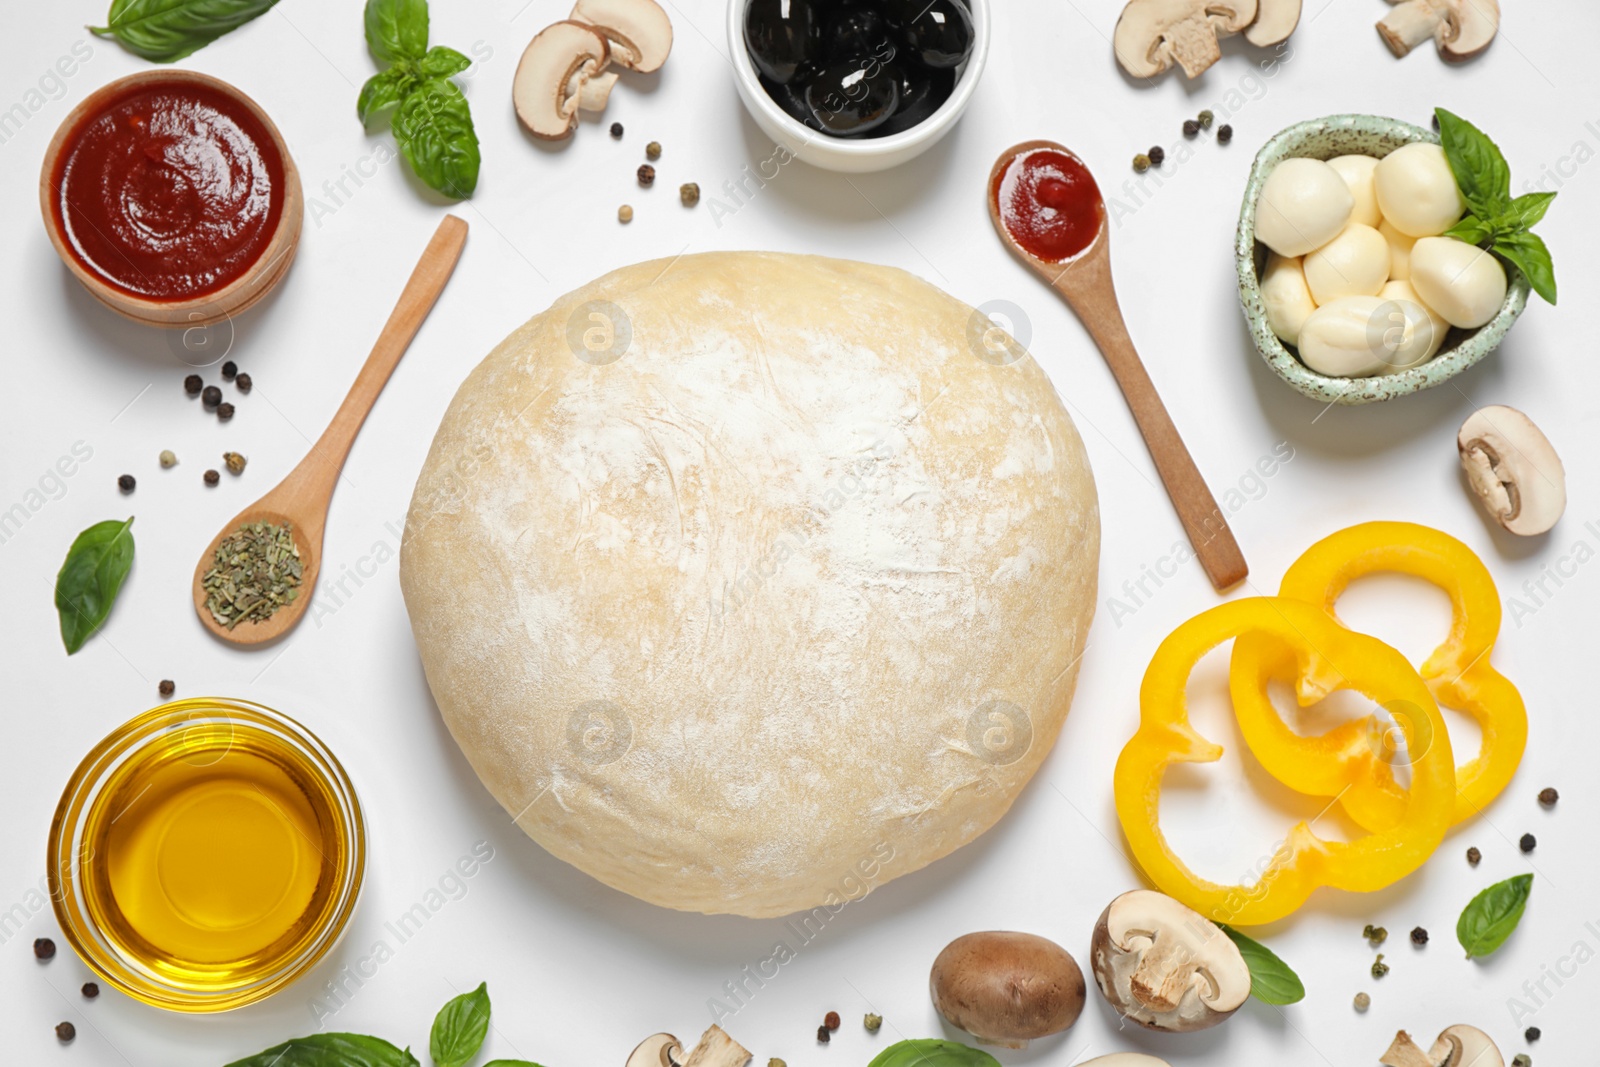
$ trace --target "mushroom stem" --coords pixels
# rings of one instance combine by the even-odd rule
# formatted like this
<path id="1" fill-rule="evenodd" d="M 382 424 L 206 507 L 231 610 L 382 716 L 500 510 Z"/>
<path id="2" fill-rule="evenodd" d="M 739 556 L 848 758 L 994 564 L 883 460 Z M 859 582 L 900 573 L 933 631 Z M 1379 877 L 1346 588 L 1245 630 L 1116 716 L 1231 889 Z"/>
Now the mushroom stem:
<path id="1" fill-rule="evenodd" d="M 1194 78 L 1214 64 L 1221 56 L 1216 29 L 1203 14 L 1199 17 L 1184 20 L 1171 27 L 1164 45 L 1188 78 Z"/>
<path id="2" fill-rule="evenodd" d="M 713 1025 L 703 1033 L 699 1042 L 683 1063 L 683 1067 L 744 1067 L 752 1059 L 752 1054 L 732 1040 L 730 1036 L 717 1025 Z"/>
<path id="3" fill-rule="evenodd" d="M 611 90 L 616 84 L 620 76 L 617 72 L 612 71 L 593 76 L 582 81 L 577 94 L 577 106 L 579 110 L 596 112 L 605 110 Z"/>
<path id="4" fill-rule="evenodd" d="M 1379 1058 L 1379 1062 L 1387 1067 L 1436 1067 L 1433 1063 L 1406 1031 L 1400 1030 L 1396 1035 L 1388 1050 Z"/>
<path id="5" fill-rule="evenodd" d="M 1149 949 L 1145 950 L 1137 967 L 1130 977 L 1130 989 L 1133 996 L 1140 1004 L 1159 1014 L 1174 1011 L 1181 1002 L 1189 984 L 1190 971 L 1184 964 L 1193 964 L 1193 958 L 1183 945 L 1168 937 L 1157 935 Z"/>
<path id="6" fill-rule="evenodd" d="M 1398 57 L 1403 57 L 1416 46 L 1434 37 L 1447 17 L 1447 8 L 1433 0 L 1406 0 L 1393 8 L 1377 25 L 1380 34 L 1392 52 Z"/>

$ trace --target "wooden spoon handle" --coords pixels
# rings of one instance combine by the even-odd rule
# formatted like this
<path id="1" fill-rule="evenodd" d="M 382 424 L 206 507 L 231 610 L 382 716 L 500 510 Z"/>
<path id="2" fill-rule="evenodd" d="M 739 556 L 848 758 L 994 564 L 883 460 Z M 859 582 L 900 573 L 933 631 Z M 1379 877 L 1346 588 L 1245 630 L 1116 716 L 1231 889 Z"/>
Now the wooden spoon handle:
<path id="1" fill-rule="evenodd" d="M 461 219 L 449 214 L 441 222 L 412 273 L 398 301 L 351 388 L 327 428 L 285 483 L 294 485 L 296 493 L 329 498 L 355 438 L 374 403 L 451 276 L 462 251 L 469 226 Z"/>
<path id="2" fill-rule="evenodd" d="M 1221 592 L 1244 580 L 1249 569 L 1225 517 L 1183 441 L 1132 342 L 1112 296 L 1112 305 L 1087 314 L 1080 308 L 1080 316 L 1102 352 L 1134 416 L 1165 487 L 1198 558 L 1214 587 Z M 1074 306 L 1078 308 L 1082 293 L 1074 295 Z"/>

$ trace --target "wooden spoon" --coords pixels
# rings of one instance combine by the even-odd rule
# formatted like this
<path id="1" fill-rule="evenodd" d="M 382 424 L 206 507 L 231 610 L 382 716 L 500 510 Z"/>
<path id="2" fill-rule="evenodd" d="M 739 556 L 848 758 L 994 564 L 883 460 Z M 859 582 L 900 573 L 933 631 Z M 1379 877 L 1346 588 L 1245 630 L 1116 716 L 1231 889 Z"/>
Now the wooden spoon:
<path id="1" fill-rule="evenodd" d="M 329 503 L 347 454 L 371 407 L 451 276 L 464 245 L 468 224 L 454 216 L 446 216 L 430 241 L 354 383 L 326 430 L 298 466 L 275 488 L 234 517 L 208 545 L 195 568 L 193 601 L 200 620 L 217 637 L 240 646 L 257 646 L 280 637 L 298 623 L 312 599 L 320 567 L 320 556 Z M 233 630 L 217 622 L 207 605 L 208 595 L 202 584 L 221 541 L 246 523 L 290 524 L 304 572 L 294 600 L 278 608 L 267 620 L 239 622 Z"/>
<path id="2" fill-rule="evenodd" d="M 987 193 L 992 223 L 1004 243 L 1067 301 L 1099 347 L 1125 397 L 1194 550 L 1214 587 L 1221 592 L 1244 580 L 1249 569 L 1226 520 L 1175 427 L 1131 341 L 1116 297 L 1109 261 L 1109 234 L 1102 209 L 1098 233 L 1088 248 L 1064 263 L 1038 258 L 1019 243 L 1003 221 L 996 193 L 997 182 L 1018 156 L 1045 148 L 1077 158 L 1071 151 L 1054 142 L 1037 140 L 1021 143 L 1001 153 L 991 171 Z"/>

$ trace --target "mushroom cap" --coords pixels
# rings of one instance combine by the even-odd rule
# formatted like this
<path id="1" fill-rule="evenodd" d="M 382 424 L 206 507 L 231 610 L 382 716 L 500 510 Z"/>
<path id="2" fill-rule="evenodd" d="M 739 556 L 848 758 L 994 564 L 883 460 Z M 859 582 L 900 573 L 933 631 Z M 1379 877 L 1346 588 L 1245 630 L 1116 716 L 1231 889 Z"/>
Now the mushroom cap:
<path id="1" fill-rule="evenodd" d="M 1066 950 L 1046 938 L 1020 932 L 988 931 L 963 935 L 946 946 L 935 960 L 930 975 L 930 990 L 934 1006 L 947 1021 L 982 1041 L 1014 1048 L 1025 1047 L 1029 1040 L 1064 1031 L 1075 1023 L 1085 1003 L 1086 985 L 1080 967 Z"/>
<path id="2" fill-rule="evenodd" d="M 674 1035 L 667 1033 L 658 1033 L 643 1040 L 628 1057 L 625 1067 L 674 1067 L 673 1051 L 681 1052 L 682 1045 Z"/>
<path id="3" fill-rule="evenodd" d="M 1124 1016 L 1150 1029 L 1168 1032 L 1188 1032 L 1214 1026 L 1232 1015 L 1250 996 L 1251 974 L 1237 946 L 1211 921 L 1169 896 L 1152 890 L 1135 890 L 1115 898 L 1098 919 L 1091 945 L 1091 962 L 1098 986 L 1108 1002 Z"/>
<path id="4" fill-rule="evenodd" d="M 1428 1054 L 1441 1067 L 1504 1067 L 1504 1059 L 1498 1048 L 1485 1032 L 1470 1025 L 1456 1024 L 1443 1030 Z"/>
<path id="5" fill-rule="evenodd" d="M 1471 487 L 1493 517 L 1509 532 L 1524 536 L 1538 535 L 1551 529 L 1565 510 L 1566 498 L 1564 466 L 1548 439 L 1524 413 L 1511 407 L 1496 405 L 1478 409 L 1464 422 L 1458 434 L 1458 451 Z"/>
<path id="6" fill-rule="evenodd" d="M 1499 0 L 1458 0 L 1450 5 L 1443 23 L 1436 34 L 1437 46 L 1442 57 L 1451 61 L 1462 61 L 1478 55 L 1488 47 L 1497 34 L 1500 19 Z"/>
<path id="7" fill-rule="evenodd" d="M 592 26 L 601 31 L 611 44 L 611 60 L 619 66 L 642 73 L 649 73 L 659 69 L 667 59 L 673 42 L 673 29 L 667 13 L 655 0 L 577 0 L 569 18 L 574 21 Z"/>
<path id="8" fill-rule="evenodd" d="M 1258 9 L 1257 0 L 1129 0 L 1114 30 L 1113 47 L 1118 61 L 1130 75 L 1143 78 L 1153 77 L 1168 69 L 1175 60 L 1190 78 L 1196 77 L 1220 57 L 1217 37 L 1238 33 L 1254 21 Z"/>
<path id="9" fill-rule="evenodd" d="M 1288 38 L 1297 27 L 1302 12 L 1302 0 L 1258 0 L 1258 12 L 1255 20 L 1243 32 L 1248 42 L 1258 47 L 1266 47 L 1280 43 Z"/>
<path id="10" fill-rule="evenodd" d="M 514 76 L 512 90 L 513 102 L 519 119 L 534 136 L 548 140 L 566 139 L 577 125 L 579 100 L 586 82 L 601 73 L 608 64 L 610 55 L 607 39 L 593 27 L 572 21 L 560 21 L 548 26 L 533 38 L 521 58 Z"/>

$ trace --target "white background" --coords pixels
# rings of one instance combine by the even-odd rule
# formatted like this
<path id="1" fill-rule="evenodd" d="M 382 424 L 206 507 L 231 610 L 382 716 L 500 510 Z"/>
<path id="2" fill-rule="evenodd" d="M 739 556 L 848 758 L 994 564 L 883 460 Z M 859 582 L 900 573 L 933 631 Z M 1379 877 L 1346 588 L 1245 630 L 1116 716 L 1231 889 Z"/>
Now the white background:
<path id="1" fill-rule="evenodd" d="M 1211 485 L 1254 495 L 1232 517 L 1261 593 L 1312 540 L 1361 519 L 1417 520 L 1450 531 L 1481 553 L 1509 597 L 1534 610 L 1509 617 L 1494 661 L 1522 688 L 1533 722 L 1523 768 L 1486 817 L 1456 831 L 1422 872 L 1368 898 L 1321 894 L 1295 918 L 1258 932 L 1305 977 L 1307 1000 L 1282 1012 L 1253 1002 L 1223 1028 L 1183 1038 L 1124 1033 L 1095 993 L 1074 1029 L 1003 1062 L 1064 1064 L 1124 1047 L 1182 1064 L 1369 1064 L 1402 1026 L 1426 1040 L 1447 1024 L 1471 1020 L 1540 1063 L 1586 1061 L 1600 965 L 1581 965 L 1531 1018 L 1513 1020 L 1509 996 L 1599 950 L 1594 643 L 1600 564 L 1585 563 L 1535 604 L 1522 583 L 1600 547 L 1594 299 L 1600 168 L 1576 165 L 1600 148 L 1600 77 L 1592 58 L 1600 17 L 1584 0 L 1509 0 L 1504 34 L 1481 60 L 1452 69 L 1427 47 L 1396 61 L 1373 32 L 1379 0 L 1313 0 L 1274 78 L 1238 39 L 1201 81 L 1125 79 L 1109 52 L 1118 0 L 1016 0 L 998 5 L 989 69 L 961 126 L 928 155 L 889 174 L 848 179 L 792 163 L 741 207 L 721 187 L 773 151 L 742 111 L 730 81 L 720 0 L 670 4 L 678 39 L 664 74 L 620 86 L 604 119 L 627 125 L 620 144 L 591 122 L 563 149 L 532 144 L 515 125 L 508 89 L 520 49 L 538 28 L 566 14 L 565 0 L 433 0 L 433 39 L 480 57 L 465 82 L 484 149 L 479 195 L 454 210 L 473 228 L 460 268 L 357 440 L 332 506 L 323 574 L 333 578 L 390 553 L 433 428 L 462 377 L 505 334 L 561 294 L 621 264 L 690 250 L 773 249 L 859 258 L 908 268 L 971 304 L 1004 298 L 1025 309 L 1033 348 L 1078 422 L 1098 477 L 1104 527 L 1101 601 L 1073 710 L 1058 746 L 1008 818 L 974 845 L 847 908 L 725 1026 L 764 1063 L 863 1065 L 893 1038 L 941 1033 L 925 989 L 930 960 L 954 935 L 998 927 L 1056 938 L 1085 963 L 1092 922 L 1112 895 L 1138 884 L 1111 808 L 1111 764 L 1136 721 L 1136 684 L 1159 638 L 1218 599 L 1192 562 L 1117 626 L 1105 601 L 1171 551 L 1182 534 L 1112 379 L 1070 312 L 1004 252 L 988 227 L 982 183 L 997 152 L 1022 138 L 1051 137 L 1078 149 L 1119 201 L 1112 257 L 1132 334 Z M 313 975 L 265 1003 L 217 1018 L 167 1015 L 108 990 L 88 1004 L 76 992 L 89 973 L 69 952 L 36 966 L 30 941 L 58 931 L 48 908 L 33 913 L 0 951 L 0 1027 L 9 1063 L 216 1065 L 319 1026 L 309 1002 L 482 839 L 496 857 L 322 1027 L 376 1033 L 424 1052 L 432 1013 L 449 996 L 487 979 L 496 1009 L 487 1052 L 557 1067 L 618 1067 L 639 1038 L 663 1028 L 693 1041 L 723 983 L 770 953 L 779 923 L 668 913 L 603 887 L 526 841 L 481 787 L 443 728 L 420 671 L 391 559 L 339 606 L 264 653 L 225 648 L 197 625 L 187 591 L 196 556 L 222 522 L 289 472 L 333 413 L 443 210 L 394 163 L 345 194 L 326 186 L 391 143 L 355 120 L 356 88 L 371 73 L 357 0 L 292 0 L 184 62 L 237 84 L 263 104 L 287 136 L 311 201 L 298 259 L 278 292 L 238 322 L 231 355 L 257 384 L 225 426 L 184 396 L 173 336 L 122 321 L 93 303 L 55 258 L 39 220 L 35 182 L 44 145 L 73 104 L 101 84 L 147 65 L 83 31 L 103 3 L 9 4 L 0 103 L 34 113 L 0 148 L 0 286 L 6 310 L 0 390 L 0 509 L 21 501 L 78 441 L 94 453 L 0 548 L 0 642 L 5 713 L 0 908 L 37 906 L 49 820 L 63 783 L 93 742 L 156 700 L 157 680 L 175 678 L 180 694 L 252 698 L 304 720 L 342 756 L 365 802 L 372 845 L 366 890 L 350 934 Z M 1436 103 L 1476 120 L 1506 150 L 1517 186 L 1561 168 L 1565 184 L 1544 228 L 1563 288 L 1560 310 L 1535 301 L 1501 350 L 1476 369 L 1429 393 L 1367 408 L 1325 410 L 1281 386 L 1252 352 L 1234 292 L 1230 244 L 1249 159 L 1266 137 L 1294 121 L 1337 112 L 1385 113 L 1423 123 Z M 1166 810 L 1173 835 L 1202 872 L 1225 880 L 1320 805 L 1267 786 L 1255 766 L 1239 763 L 1211 661 L 1193 682 L 1198 726 L 1230 747 L 1228 757 L 1174 788 Z M 1464 416 L 1487 402 L 1520 406 L 1544 427 L 1566 460 L 1572 502 L 1554 534 L 1520 542 L 1489 528 L 1461 485 L 1452 437 Z M 59 642 L 50 586 L 70 540 L 89 523 L 136 513 L 137 564 L 105 631 L 69 660 Z M 1342 605 L 1347 617 L 1419 658 L 1445 633 L 1447 606 L 1433 590 L 1398 579 L 1362 583 Z M 1453 941 L 1455 916 L 1478 888 L 1525 869 L 1538 872 L 1528 917 L 1500 954 L 1469 964 Z M 1179 164 L 1180 121 L 1209 105 L 1236 127 L 1231 147 L 1202 141 Z M 1131 155 L 1156 141 L 1168 146 L 1168 172 L 1136 199 L 1123 185 Z M 1362 924 L 1387 924 L 1392 974 L 1373 982 Z M 228 448 L 249 456 L 249 470 L 208 491 L 200 476 Z M 665 145 L 655 189 L 639 190 L 632 174 L 649 139 Z M 39 80 L 84 39 L 93 53 L 63 87 Z M 1283 441 L 1294 457 L 1257 485 L 1249 472 Z M 815 1046 L 815 1025 L 832 1008 L 847 1020 L 830 1048 Z M 689 212 L 675 198 L 682 181 L 697 180 L 708 199 Z M 52 1026 L 74 1020 L 77 1043 L 57 1048 Z M 877 1039 L 859 1027 L 869 1007 L 887 1019 Z M 1433 932 L 1426 951 L 1405 943 L 1414 924 Z M 1563 792 L 1550 813 L 1533 799 L 1548 784 Z M 1528 1050 L 1519 1033 L 1531 1021 L 1547 1036 Z M 1523 858 L 1514 840 L 1530 830 L 1540 847 Z M 637 207 L 631 227 L 613 221 L 621 202 Z M 115 486 L 124 471 L 140 479 L 131 498 Z M 1365 988 L 1373 1008 L 1357 1016 L 1350 998 Z M 158 470 L 160 449 L 177 451 L 181 466 Z"/>

